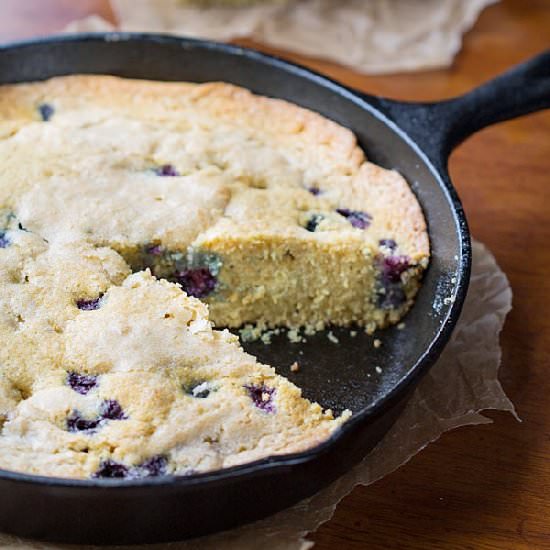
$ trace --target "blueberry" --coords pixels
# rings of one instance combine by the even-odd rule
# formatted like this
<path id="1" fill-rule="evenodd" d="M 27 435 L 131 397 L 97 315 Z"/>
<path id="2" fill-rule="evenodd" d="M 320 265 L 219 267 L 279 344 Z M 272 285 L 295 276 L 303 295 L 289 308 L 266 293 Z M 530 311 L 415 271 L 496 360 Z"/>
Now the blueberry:
<path id="1" fill-rule="evenodd" d="M 378 257 L 377 261 L 380 272 L 379 280 L 380 290 L 377 297 L 377 304 L 380 309 L 392 309 L 401 307 L 406 302 L 406 295 L 402 286 L 401 279 L 401 274 L 410 267 L 410 262 L 408 256 L 399 255 L 381 256 Z"/>
<path id="2" fill-rule="evenodd" d="M 149 459 L 143 463 L 138 467 L 137 475 L 140 477 L 156 477 L 166 475 L 168 462 L 165 456 L 158 455 Z"/>
<path id="3" fill-rule="evenodd" d="M 85 299 L 81 299 L 76 302 L 78 309 L 85 311 L 90 311 L 99 309 L 101 305 L 101 301 L 103 294 L 100 294 L 97 298 L 89 300 Z"/>
<path id="4" fill-rule="evenodd" d="M 82 417 L 80 412 L 76 410 L 73 410 L 66 420 L 67 426 L 68 431 L 72 432 L 91 431 L 97 428 L 101 421 L 101 419 L 86 419 Z"/>
<path id="5" fill-rule="evenodd" d="M 191 396 L 195 398 L 202 398 L 200 399 L 206 398 L 210 395 L 211 391 L 208 382 L 204 381 L 197 381 L 199 382 L 194 382 L 184 387 L 184 392 Z"/>
<path id="6" fill-rule="evenodd" d="M 206 267 L 201 267 L 197 268 L 188 269 L 182 272 L 177 272 L 174 279 L 179 283 L 188 295 L 193 297 L 200 298 L 206 297 L 216 288 L 217 282 L 217 277 Z"/>
<path id="7" fill-rule="evenodd" d="M 308 220 L 305 227 L 307 231 L 314 232 L 315 232 L 318 226 L 324 218 L 324 216 L 320 214 L 313 214 Z"/>
<path id="8" fill-rule="evenodd" d="M 379 242 L 379 246 L 384 247 L 392 251 L 393 251 L 397 248 L 397 244 L 395 240 L 393 239 L 386 238 L 384 239 L 380 239 Z"/>
<path id="9" fill-rule="evenodd" d="M 353 210 L 347 209 L 336 209 L 336 212 L 346 218 L 353 227 L 360 229 L 367 229 L 370 225 L 372 221 L 372 216 L 366 212 L 362 211 Z"/>
<path id="10" fill-rule="evenodd" d="M 38 110 L 41 116 L 42 120 L 46 122 L 50 120 L 55 112 L 55 110 L 53 106 L 47 103 L 42 103 L 38 108 Z"/>
<path id="11" fill-rule="evenodd" d="M 156 168 L 154 171 L 156 175 L 160 176 L 171 177 L 180 176 L 180 174 L 173 165 L 169 164 L 166 164 Z"/>
<path id="12" fill-rule="evenodd" d="M 400 308 L 406 301 L 406 295 L 401 284 L 397 283 L 386 282 L 383 286 L 384 291 L 377 294 L 377 305 L 380 309 L 387 310 Z"/>
<path id="13" fill-rule="evenodd" d="M 67 383 L 73 390 L 82 395 L 88 394 L 91 390 L 97 386 L 97 376 L 89 375 L 85 375 L 74 372 L 67 373 Z"/>
<path id="14" fill-rule="evenodd" d="M 273 401 L 273 397 L 275 392 L 275 388 L 270 388 L 264 385 L 257 385 L 251 384 L 244 386 L 253 402 L 256 407 L 268 413 L 275 413 L 275 407 Z"/>
<path id="15" fill-rule="evenodd" d="M 91 431 L 95 429 L 105 420 L 123 420 L 127 418 L 124 413 L 119 403 L 115 400 L 104 400 L 100 407 L 100 413 L 98 417 L 92 420 L 83 418 L 80 412 L 74 409 L 67 418 L 67 427 L 70 432 Z"/>
<path id="16" fill-rule="evenodd" d="M 98 470 L 93 474 L 92 478 L 123 478 L 127 477 L 129 473 L 129 469 L 125 466 L 112 460 L 108 459 L 109 460 L 102 461 Z"/>
<path id="17" fill-rule="evenodd" d="M 137 467 L 131 468 L 110 459 L 102 461 L 98 470 L 93 474 L 92 478 L 131 478 L 156 477 L 166 475 L 167 471 L 167 460 L 165 456 L 158 455 L 149 459 Z"/>
<path id="18" fill-rule="evenodd" d="M 149 255 L 156 256 L 160 256 L 162 255 L 164 251 L 163 247 L 159 244 L 155 245 L 156 244 L 149 244 L 151 245 L 146 245 L 144 248 L 145 253 Z"/>
<path id="19" fill-rule="evenodd" d="M 100 409 L 100 415 L 101 419 L 108 420 L 122 420 L 127 419 L 120 404 L 115 400 L 106 400 L 101 403 Z"/>
<path id="20" fill-rule="evenodd" d="M 393 282 L 399 282 L 402 273 L 408 269 L 410 265 L 408 257 L 403 255 L 393 255 L 389 256 L 385 256 L 379 260 L 382 278 L 385 280 Z"/>
<path id="21" fill-rule="evenodd" d="M 8 237 L 5 232 L 0 232 L 0 248 L 6 248 L 11 244 L 11 240 Z"/>

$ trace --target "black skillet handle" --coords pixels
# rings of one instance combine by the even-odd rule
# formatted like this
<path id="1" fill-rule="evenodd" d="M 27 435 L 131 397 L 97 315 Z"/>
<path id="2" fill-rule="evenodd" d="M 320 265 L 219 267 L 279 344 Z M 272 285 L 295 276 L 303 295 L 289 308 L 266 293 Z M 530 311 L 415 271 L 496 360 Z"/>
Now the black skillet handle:
<path id="1" fill-rule="evenodd" d="M 486 126 L 550 107 L 550 50 L 547 51 L 513 68 L 505 73 L 462 96 L 435 103 L 405 103 L 377 97 L 375 103 L 407 133 L 439 168 L 446 168 L 448 157 L 453 149 L 468 137 Z"/>

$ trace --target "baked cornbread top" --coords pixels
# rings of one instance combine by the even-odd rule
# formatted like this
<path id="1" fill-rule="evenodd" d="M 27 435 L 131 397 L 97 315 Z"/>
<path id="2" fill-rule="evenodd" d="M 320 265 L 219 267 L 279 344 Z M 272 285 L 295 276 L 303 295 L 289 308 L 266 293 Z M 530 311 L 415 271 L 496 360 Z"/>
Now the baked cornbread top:
<path id="1" fill-rule="evenodd" d="M 0 92 L 0 206 L 13 210 L 23 226 L 52 242 L 81 241 L 125 251 L 130 248 L 159 243 L 175 251 L 229 234 L 261 239 L 265 235 L 333 242 L 358 240 L 373 248 L 382 240 L 394 240 L 412 264 L 428 257 L 429 247 L 423 214 L 407 183 L 398 173 L 369 164 L 350 131 L 312 112 L 280 100 L 256 96 L 246 90 L 223 83 L 196 84 L 135 81 L 105 76 L 70 76 L 39 83 L 1 87 Z"/>

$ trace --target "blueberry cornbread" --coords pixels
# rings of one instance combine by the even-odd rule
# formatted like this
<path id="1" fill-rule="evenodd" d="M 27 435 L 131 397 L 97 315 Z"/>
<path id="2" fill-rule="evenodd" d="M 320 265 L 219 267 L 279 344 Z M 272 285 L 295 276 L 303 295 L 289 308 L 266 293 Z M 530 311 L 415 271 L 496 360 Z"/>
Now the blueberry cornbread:
<path id="1" fill-rule="evenodd" d="M 397 173 L 368 163 L 350 131 L 316 114 L 280 100 L 256 96 L 243 89 L 222 83 L 196 84 L 135 81 L 103 76 L 74 76 L 54 79 L 43 83 L 2 87 L 0 93 L 0 206 L 14 212 L 24 226 L 51 242 L 77 241 L 117 250 L 134 272 L 148 267 L 154 275 L 180 284 L 187 293 L 209 304 L 210 317 L 217 326 L 238 327 L 246 323 L 275 326 L 323 328 L 326 324 L 383 327 L 400 319 L 412 303 L 429 256 L 429 244 L 422 212 L 406 181 Z"/>
<path id="2" fill-rule="evenodd" d="M 243 351 L 232 333 L 212 330 L 206 306 L 195 298 L 186 296 L 178 285 L 154 278 L 148 270 L 132 274 L 124 259 L 112 249 L 83 243 L 50 243 L 22 227 L 14 216 L 10 216 L 11 227 L 4 231 L 0 251 L 0 333 L 3 344 L 0 353 L 0 468 L 37 474 L 78 478 L 131 478 L 175 474 L 186 475 L 241 464 L 270 455 L 303 450 L 324 440 L 348 417 L 347 413 L 335 420 L 329 412 L 301 397 L 300 389 Z"/>
<path id="3" fill-rule="evenodd" d="M 262 326 L 319 329 L 329 324 L 382 327 L 399 320 L 410 307 L 430 255 L 423 214 L 403 177 L 366 161 L 351 132 L 316 114 L 280 100 L 264 98 L 228 84 L 196 84 L 135 81 L 103 76 L 73 76 L 40 83 L 0 87 L 0 367 L 0 468 L 72 478 L 139 477 L 200 472 L 236 465 L 271 455 L 305 450 L 328 438 L 350 414 L 338 417 L 303 398 L 297 387 L 241 350 L 236 337 L 225 330 L 213 330 L 212 325 L 234 328 L 250 323 Z"/>

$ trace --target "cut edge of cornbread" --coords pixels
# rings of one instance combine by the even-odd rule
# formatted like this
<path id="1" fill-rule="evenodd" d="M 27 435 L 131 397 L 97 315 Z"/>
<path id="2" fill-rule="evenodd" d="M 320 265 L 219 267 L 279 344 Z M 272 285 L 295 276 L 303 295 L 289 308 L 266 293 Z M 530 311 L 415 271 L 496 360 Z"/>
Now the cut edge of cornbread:
<path id="1" fill-rule="evenodd" d="M 422 212 L 407 182 L 398 173 L 367 162 L 351 131 L 315 113 L 282 100 L 257 96 L 244 89 L 224 83 L 195 84 L 140 81 L 104 76 L 59 77 L 42 83 L 5 86 L 0 89 L 0 136 L 12 142 L 0 199 L 22 217 L 23 225 L 49 238 L 81 239 L 118 250 L 136 271 L 149 266 L 156 274 L 179 282 L 187 291 L 210 303 L 213 321 L 219 326 L 237 327 L 249 323 L 270 326 L 321 328 L 331 324 L 384 327 L 399 320 L 409 309 L 429 259 L 429 242 Z M 128 138 L 136 127 L 152 132 L 161 126 L 171 138 L 143 144 L 148 159 L 140 161 L 135 149 L 125 156 L 124 145 L 113 150 L 113 166 L 109 165 L 109 151 L 99 151 L 103 165 L 83 164 L 83 172 L 101 174 L 105 198 L 112 187 L 109 178 L 115 178 L 120 188 L 118 210 L 129 204 L 136 211 L 130 190 L 142 201 L 154 200 L 154 192 L 173 198 L 177 187 L 203 190 L 203 211 L 195 223 L 179 228 L 179 234 L 138 214 L 134 224 L 148 229 L 130 237 L 85 206 L 99 193 L 97 183 L 89 178 L 74 190 L 74 182 L 79 182 L 78 161 L 63 136 L 76 136 L 97 125 L 100 137 L 110 131 Z M 21 174 L 19 152 L 32 137 L 45 145 L 30 164 L 28 175 Z M 208 158 L 207 166 L 186 167 L 187 158 L 178 152 L 180 147 L 197 147 L 199 158 Z M 142 175 L 148 166 L 170 166 L 177 175 L 174 179 Z M 338 210 L 368 216 L 368 228 L 357 228 Z M 201 283 L 207 291 L 193 289 L 195 275 L 185 276 L 187 270 L 212 270 Z M 217 155 L 207 146 L 193 144 L 208 135 L 222 153 Z M 51 105 L 51 117 L 45 124 L 38 112 L 41 105 Z M 96 227 L 85 227 L 77 221 L 97 217 Z M 183 196 L 178 198 L 183 220 L 188 216 Z M 317 217 L 321 220 L 311 232 L 306 229 Z M 66 159 L 55 157 L 57 151 L 68 154 Z M 227 143 L 234 134 L 236 143 Z"/>

